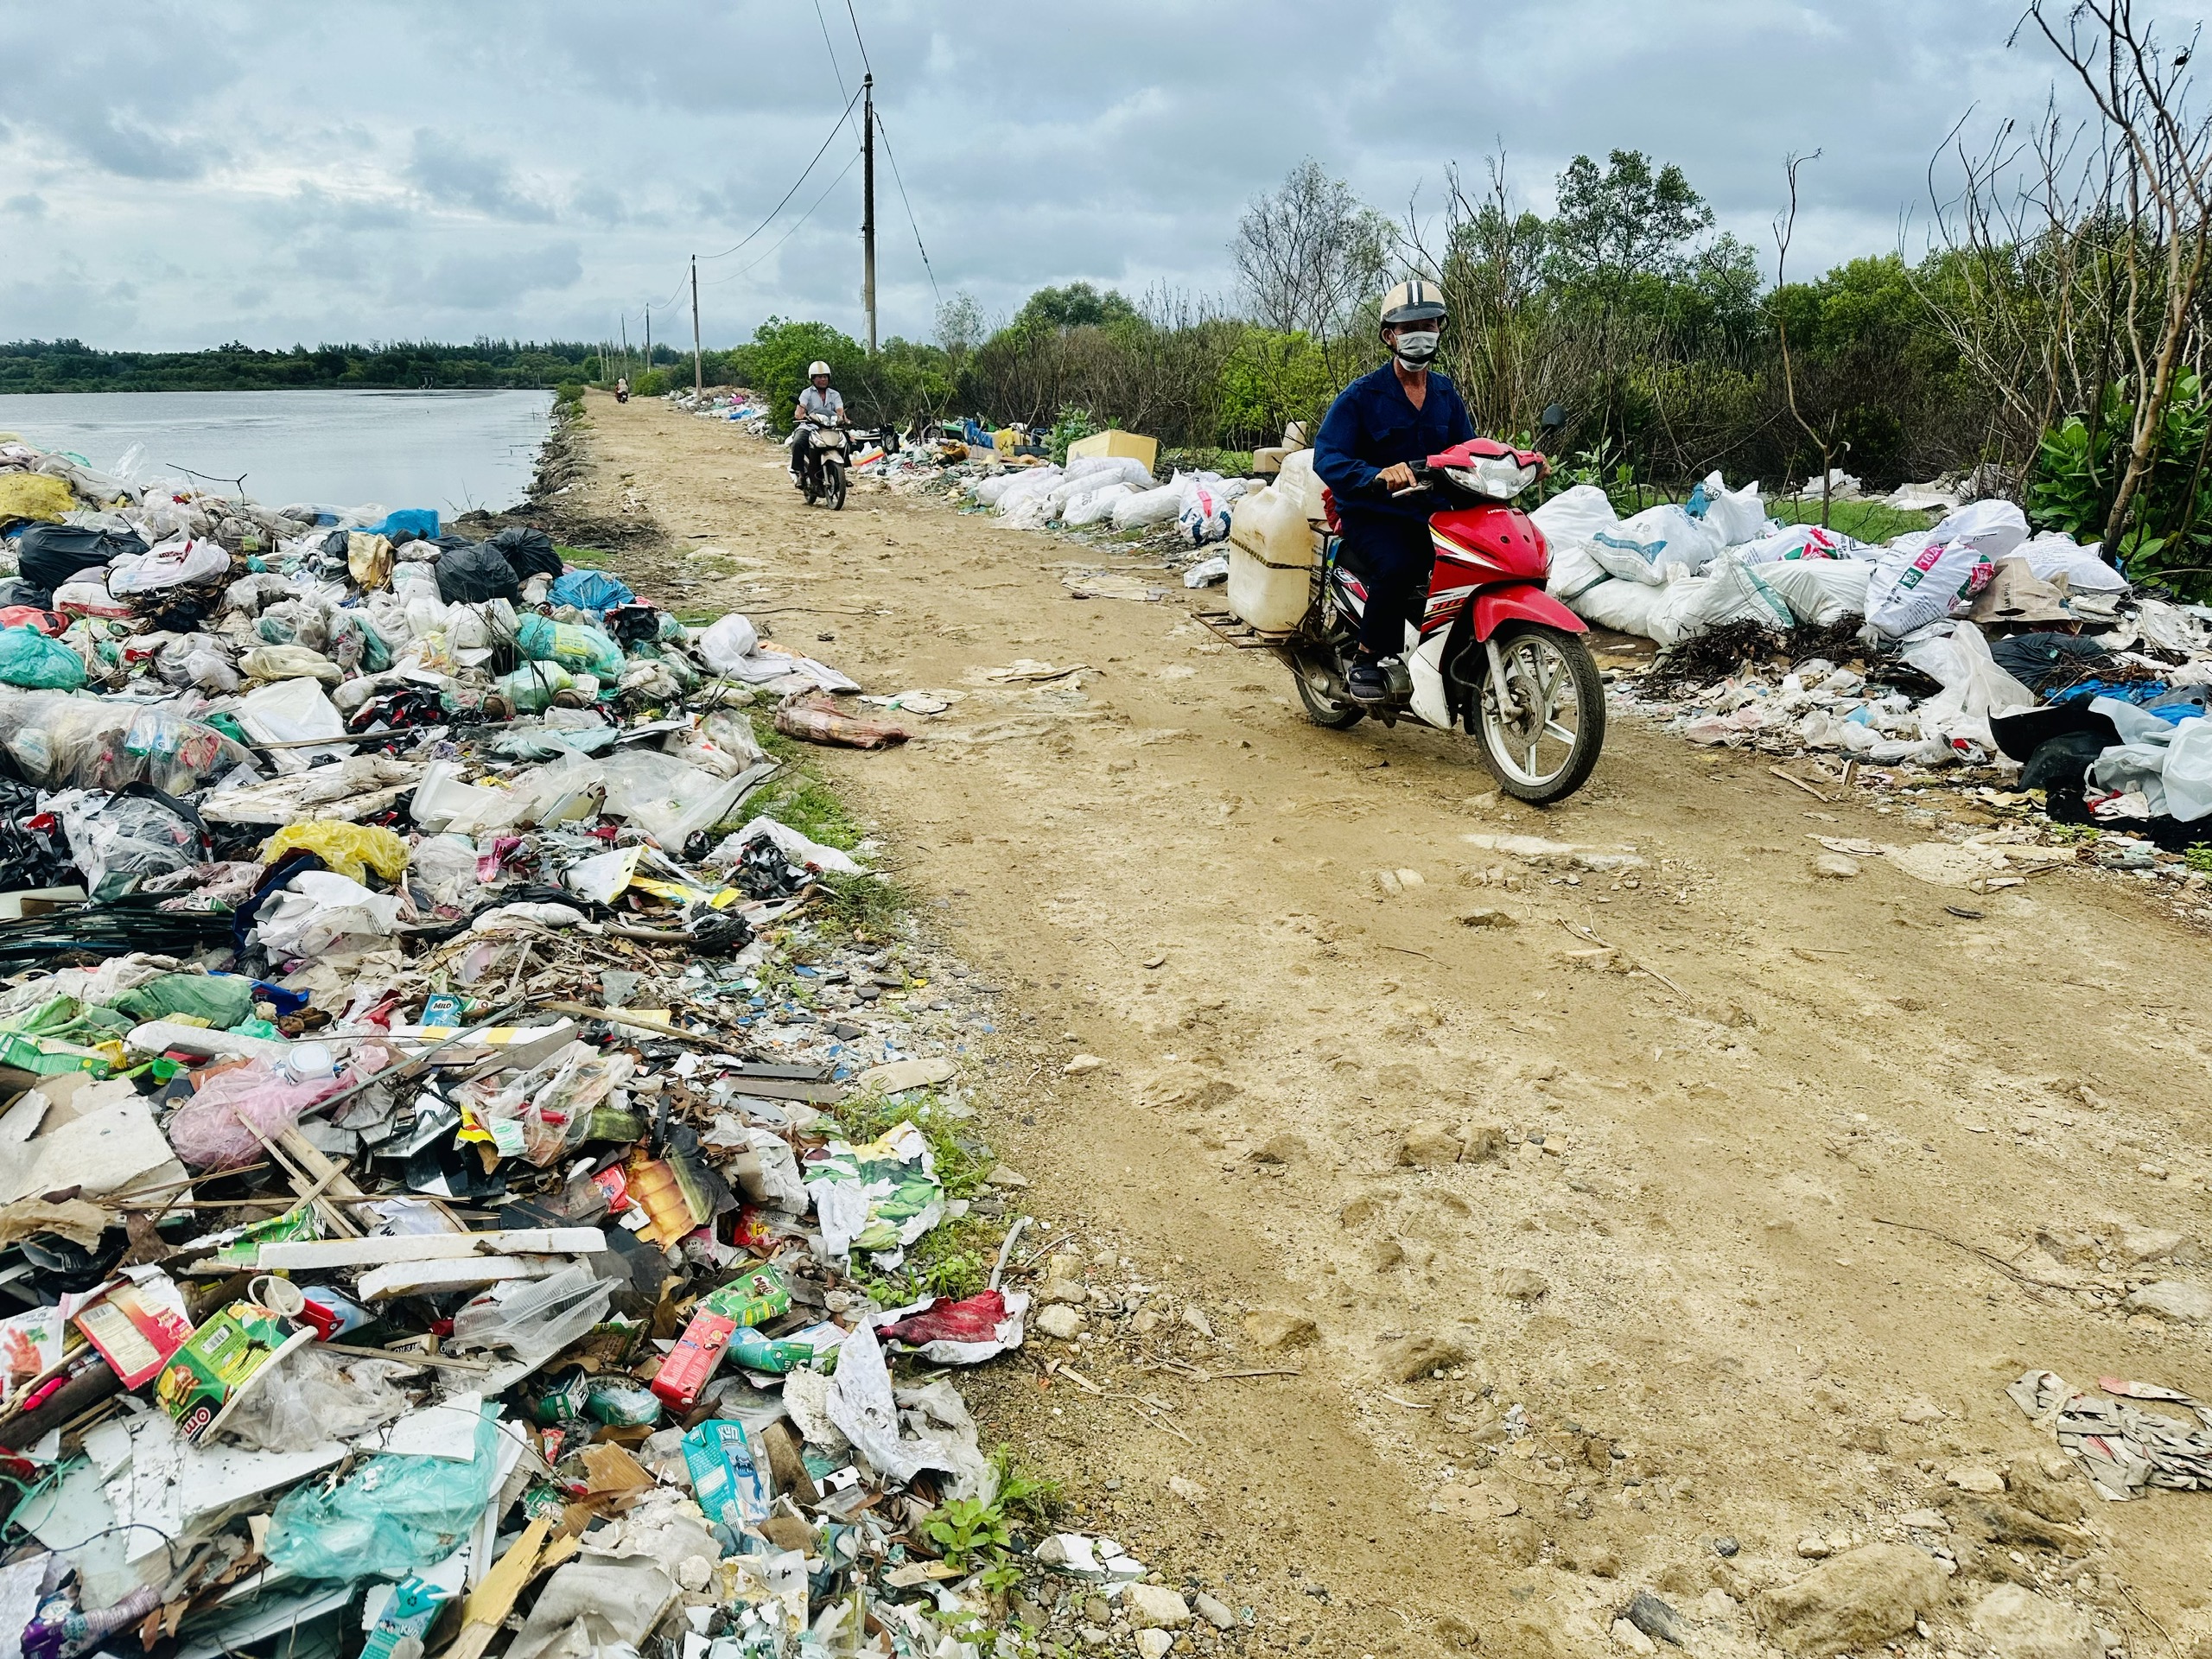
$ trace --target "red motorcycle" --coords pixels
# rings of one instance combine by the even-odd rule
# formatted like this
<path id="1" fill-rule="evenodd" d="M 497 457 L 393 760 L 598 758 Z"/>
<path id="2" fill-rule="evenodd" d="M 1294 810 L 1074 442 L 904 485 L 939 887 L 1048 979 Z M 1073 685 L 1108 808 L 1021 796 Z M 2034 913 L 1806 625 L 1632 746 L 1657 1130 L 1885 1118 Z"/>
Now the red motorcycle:
<path id="1" fill-rule="evenodd" d="M 1389 699 L 1379 707 L 1353 701 L 1346 682 L 1368 594 L 1365 570 L 1353 545 L 1332 534 L 1325 554 L 1320 597 L 1299 632 L 1274 646 L 1294 670 L 1300 697 L 1311 720 L 1331 729 L 1348 728 L 1370 712 L 1392 726 L 1402 715 L 1446 731 L 1463 729 L 1478 740 L 1485 765 L 1504 792 L 1536 804 L 1561 800 L 1587 780 L 1602 748 L 1605 716 L 1603 682 L 1583 640 L 1584 622 L 1543 591 L 1549 553 L 1542 534 L 1525 514 L 1507 504 L 1549 470 L 1544 456 L 1479 437 L 1414 466 L 1418 485 L 1439 499 L 1429 524 L 1435 556 L 1420 624 L 1408 626 L 1402 666 L 1392 666 Z M 1332 531 L 1340 529 L 1334 500 L 1325 497 Z"/>

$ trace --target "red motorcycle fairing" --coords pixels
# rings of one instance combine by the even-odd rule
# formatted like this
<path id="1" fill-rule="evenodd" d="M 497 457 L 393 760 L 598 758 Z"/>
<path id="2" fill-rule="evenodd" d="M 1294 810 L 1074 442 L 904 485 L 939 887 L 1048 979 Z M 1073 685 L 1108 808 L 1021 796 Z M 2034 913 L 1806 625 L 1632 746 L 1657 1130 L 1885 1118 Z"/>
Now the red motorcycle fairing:
<path id="1" fill-rule="evenodd" d="M 1487 640 L 1507 621 L 1521 619 L 1576 634 L 1586 632 L 1586 625 L 1573 613 L 1538 587 L 1516 584 L 1483 592 L 1476 596 L 1473 610 L 1473 635 L 1478 643 Z"/>

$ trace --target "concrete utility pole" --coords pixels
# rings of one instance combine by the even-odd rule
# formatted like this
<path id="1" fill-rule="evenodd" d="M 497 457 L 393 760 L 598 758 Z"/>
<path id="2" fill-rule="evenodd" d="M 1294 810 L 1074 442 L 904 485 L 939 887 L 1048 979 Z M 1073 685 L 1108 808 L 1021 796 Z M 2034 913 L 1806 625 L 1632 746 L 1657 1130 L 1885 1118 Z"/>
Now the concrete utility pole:
<path id="1" fill-rule="evenodd" d="M 690 264 L 690 282 L 692 319 L 694 326 L 695 355 L 695 398 L 703 398 L 702 359 L 701 351 L 696 270 L 696 257 L 694 253 Z"/>
<path id="2" fill-rule="evenodd" d="M 650 372 L 652 366 L 652 353 L 651 332 L 651 308 L 649 303 L 645 308 L 645 363 L 646 372 Z"/>
<path id="3" fill-rule="evenodd" d="M 876 353 L 878 344 L 875 239 L 875 171 L 872 86 L 872 73 L 864 77 L 863 150 L 863 181 L 864 211 L 862 231 L 864 253 L 863 299 L 867 319 L 867 346 L 871 356 Z"/>

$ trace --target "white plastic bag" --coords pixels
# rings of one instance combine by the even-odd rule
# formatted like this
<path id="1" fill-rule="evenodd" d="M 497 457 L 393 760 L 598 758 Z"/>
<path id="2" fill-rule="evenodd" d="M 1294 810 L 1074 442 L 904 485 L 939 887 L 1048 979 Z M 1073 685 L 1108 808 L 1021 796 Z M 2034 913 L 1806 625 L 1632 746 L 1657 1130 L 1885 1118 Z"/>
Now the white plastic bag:
<path id="1" fill-rule="evenodd" d="M 389 937 L 397 921 L 399 902 L 397 895 L 377 893 L 349 878 L 327 871 L 304 871 L 293 877 L 286 890 L 273 896 L 257 914 L 253 937 L 276 956 L 313 958 Z"/>
<path id="2" fill-rule="evenodd" d="M 1062 513 L 1062 523 L 1071 527 L 1083 527 L 1109 518 L 1117 503 L 1135 493 L 1130 486 L 1124 481 L 1115 481 L 1081 495 L 1069 503 Z"/>
<path id="3" fill-rule="evenodd" d="M 1733 546 L 1756 540 L 1764 532 L 1766 514 L 1756 480 L 1735 492 L 1727 491 L 1722 474 L 1716 470 L 1703 481 L 1707 494 L 1707 509 L 1703 520 L 1719 532 L 1725 545 Z"/>
<path id="4" fill-rule="evenodd" d="M 1829 626 L 1847 615 L 1863 615 L 1866 609 L 1868 587 L 1876 566 L 1870 561 L 1821 556 L 1759 563 L 1757 574 L 1783 599 L 1798 619 L 1819 626 Z"/>
<path id="5" fill-rule="evenodd" d="M 1611 575 L 1593 556 L 1591 543 L 1595 535 L 1618 533 L 1619 521 L 1604 490 L 1593 485 L 1576 485 L 1535 508 L 1529 516 L 1546 537 L 1549 556 L 1547 593 L 1567 603 Z"/>
<path id="6" fill-rule="evenodd" d="M 1970 598 L 1989 582 L 1993 568 L 1969 540 L 1942 542 L 1932 539 L 1917 550 L 1892 548 L 1877 564 L 1868 591 L 1867 614 L 1869 624 L 1880 633 L 1895 639 L 1948 616 L 1955 606 Z"/>
<path id="7" fill-rule="evenodd" d="M 732 612 L 708 626 L 698 638 L 696 648 L 702 658 L 712 671 L 722 674 L 739 674 L 758 643 L 757 630 L 746 616 Z"/>
<path id="8" fill-rule="evenodd" d="M 2193 822 L 2212 814 L 2212 718 L 2200 716 L 2183 721 L 2167 748 L 2163 773 L 2169 814 L 2178 822 Z"/>
<path id="9" fill-rule="evenodd" d="M 1796 620 L 1783 597 L 1764 580 L 1762 572 L 1740 559 L 1731 556 L 1714 560 L 1693 603 L 1686 601 L 1676 612 L 1682 638 L 1725 624 L 1748 620 L 1775 632 L 1787 632 Z"/>
<path id="10" fill-rule="evenodd" d="M 1117 499 L 1112 508 L 1112 522 L 1116 529 L 1141 528 L 1173 519 L 1179 512 L 1186 477 L 1179 472 L 1169 483 Z"/>
<path id="11" fill-rule="evenodd" d="M 1196 546 L 1226 539 L 1230 533 L 1234 496 L 1228 493 L 1222 480 L 1211 474 L 1200 474 L 1186 481 L 1178 511 L 1178 524 L 1187 544 Z"/>
<path id="12" fill-rule="evenodd" d="M 226 575 L 230 569 L 230 555 L 215 543 L 183 537 L 161 543 L 142 556 L 118 560 L 109 566 L 107 582 L 110 594 L 118 598 L 159 591 Z"/>
<path id="13" fill-rule="evenodd" d="M 2132 585 L 2124 575 L 2102 559 L 2096 545 L 2078 546 L 2060 532 L 2044 532 L 2027 541 L 2017 550 L 2018 556 L 2026 558 L 2032 575 L 2048 582 L 2063 575 L 2069 591 L 2078 593 L 2126 593 Z"/>
<path id="14" fill-rule="evenodd" d="M 1904 660 L 1940 683 L 1944 690 L 1920 704 L 1919 715 L 1923 736 L 1948 742 L 1963 739 L 1993 751 L 1997 747 L 1988 723 L 1988 716 L 2033 707 L 2038 700 L 2030 690 L 1994 662 L 1986 638 L 1976 625 L 1963 622 L 1949 633 L 1917 641 L 1902 651 Z"/>
<path id="15" fill-rule="evenodd" d="M 1139 490 L 1151 489 L 1156 481 L 1143 463 L 1134 457 L 1120 456 L 1088 456 L 1071 458 L 1062 476 L 1067 480 L 1087 479 L 1094 486 L 1114 480 L 1122 481 Z"/>
<path id="16" fill-rule="evenodd" d="M 268 744 L 345 735 L 345 721 L 314 677 L 298 677 L 276 681 L 256 688 L 241 700 L 238 717 L 251 736 Z M 273 750 L 271 757 L 277 770 L 285 772 L 304 772 L 314 760 L 331 757 L 345 759 L 355 752 L 350 744 L 329 747 Z"/>
<path id="17" fill-rule="evenodd" d="M 2021 507 L 2011 501 L 1993 499 L 1970 503 L 1944 518 L 1930 533 L 1930 543 L 1967 543 L 1988 563 L 2012 552 L 2028 538 L 2028 528 Z"/>
<path id="18" fill-rule="evenodd" d="M 1739 549 L 1742 556 L 1749 563 L 1762 563 L 1787 561 L 1832 559 L 1853 556 L 1866 550 L 1866 544 L 1841 533 L 1814 524 L 1797 524 L 1761 537 Z"/>
<path id="19" fill-rule="evenodd" d="M 718 779 L 665 753 L 624 748 L 598 760 L 595 769 L 606 785 L 605 810 L 648 834 L 668 852 L 680 856 L 686 840 L 710 828 L 732 810 L 745 788 L 741 778 Z"/>

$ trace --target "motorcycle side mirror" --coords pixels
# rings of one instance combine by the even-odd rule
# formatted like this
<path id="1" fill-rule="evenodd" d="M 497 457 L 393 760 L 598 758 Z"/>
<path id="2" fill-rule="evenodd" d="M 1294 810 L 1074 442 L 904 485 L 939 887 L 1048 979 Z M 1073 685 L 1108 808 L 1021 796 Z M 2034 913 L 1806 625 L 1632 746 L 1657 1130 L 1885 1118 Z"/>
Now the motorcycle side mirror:
<path id="1" fill-rule="evenodd" d="M 1564 426 L 1567 419 L 1567 413 L 1562 405 L 1555 402 L 1547 406 L 1541 416 L 1541 423 L 1546 429 L 1555 429 Z"/>

